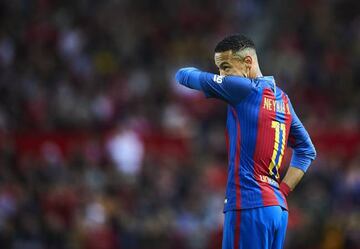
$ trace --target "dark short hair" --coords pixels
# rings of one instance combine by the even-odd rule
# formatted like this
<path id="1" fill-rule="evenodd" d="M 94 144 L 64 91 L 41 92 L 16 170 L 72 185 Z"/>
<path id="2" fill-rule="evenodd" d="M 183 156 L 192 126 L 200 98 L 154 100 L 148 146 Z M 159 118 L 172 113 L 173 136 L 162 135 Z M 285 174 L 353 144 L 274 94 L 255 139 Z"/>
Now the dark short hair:
<path id="1" fill-rule="evenodd" d="M 235 34 L 226 37 L 217 44 L 215 48 L 215 52 L 224 52 L 230 50 L 234 51 L 232 52 L 237 52 L 246 48 L 251 48 L 255 49 L 255 45 L 253 41 L 247 37 L 241 34 Z"/>

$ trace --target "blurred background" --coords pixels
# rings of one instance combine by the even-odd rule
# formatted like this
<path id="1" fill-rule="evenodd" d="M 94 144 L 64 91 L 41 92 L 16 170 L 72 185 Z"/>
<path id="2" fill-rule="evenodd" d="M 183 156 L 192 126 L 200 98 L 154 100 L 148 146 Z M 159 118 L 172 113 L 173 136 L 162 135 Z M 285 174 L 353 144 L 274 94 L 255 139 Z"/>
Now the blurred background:
<path id="1" fill-rule="evenodd" d="M 29 249 L 212 249 L 221 248 L 223 205 L 227 172 L 224 132 L 227 105 L 217 100 L 206 100 L 202 94 L 176 85 L 173 75 L 180 66 L 193 66 L 216 73 L 213 61 L 213 47 L 226 35 L 238 32 L 246 34 L 256 42 L 262 74 L 275 76 L 278 85 L 288 93 L 298 114 L 311 135 L 318 152 L 318 157 L 299 186 L 289 197 L 290 213 L 286 249 L 360 249 L 360 29 L 359 2 L 355 0 L 304 0 L 300 1 L 230 0 L 114 0 L 110 1 L 80 0 L 0 0 L 0 248 Z M 285 164 L 289 162 L 290 151 Z"/>

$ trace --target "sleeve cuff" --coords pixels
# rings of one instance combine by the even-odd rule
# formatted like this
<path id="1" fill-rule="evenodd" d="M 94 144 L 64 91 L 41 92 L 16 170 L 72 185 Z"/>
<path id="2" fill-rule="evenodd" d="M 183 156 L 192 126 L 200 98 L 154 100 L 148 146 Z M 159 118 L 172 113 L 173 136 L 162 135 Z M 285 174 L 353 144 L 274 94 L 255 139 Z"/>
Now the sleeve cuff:
<path id="1" fill-rule="evenodd" d="M 312 161 L 312 160 L 308 158 L 304 158 L 302 155 L 301 157 L 295 154 L 292 157 L 290 164 L 290 166 L 297 168 L 303 171 L 304 172 L 306 172 L 310 165 Z"/>

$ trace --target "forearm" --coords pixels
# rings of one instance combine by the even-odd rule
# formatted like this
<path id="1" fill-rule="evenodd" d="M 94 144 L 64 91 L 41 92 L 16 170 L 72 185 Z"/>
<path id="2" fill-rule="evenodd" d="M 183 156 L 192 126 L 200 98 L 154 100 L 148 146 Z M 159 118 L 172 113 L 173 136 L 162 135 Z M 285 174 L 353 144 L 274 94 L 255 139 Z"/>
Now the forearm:
<path id="1" fill-rule="evenodd" d="M 284 183 L 291 189 L 289 190 L 294 190 L 297 185 L 304 175 L 304 171 L 296 167 L 294 167 L 290 166 L 286 173 L 286 174 L 282 181 Z"/>

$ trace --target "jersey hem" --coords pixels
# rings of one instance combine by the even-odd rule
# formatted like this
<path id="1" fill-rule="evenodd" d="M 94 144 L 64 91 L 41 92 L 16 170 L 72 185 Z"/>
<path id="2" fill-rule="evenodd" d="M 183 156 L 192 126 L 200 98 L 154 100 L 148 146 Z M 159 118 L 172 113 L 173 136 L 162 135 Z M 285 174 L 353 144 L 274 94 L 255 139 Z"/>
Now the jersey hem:
<path id="1" fill-rule="evenodd" d="M 258 208 L 272 206 L 279 206 L 288 211 L 288 209 L 287 205 L 282 205 L 278 203 L 269 203 L 271 204 L 263 205 L 253 205 L 245 206 L 238 208 L 237 209 L 235 204 L 234 204 L 227 207 L 223 209 L 223 213 L 225 213 L 229 211 L 237 211 L 241 210 L 250 209 Z"/>

